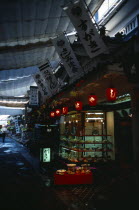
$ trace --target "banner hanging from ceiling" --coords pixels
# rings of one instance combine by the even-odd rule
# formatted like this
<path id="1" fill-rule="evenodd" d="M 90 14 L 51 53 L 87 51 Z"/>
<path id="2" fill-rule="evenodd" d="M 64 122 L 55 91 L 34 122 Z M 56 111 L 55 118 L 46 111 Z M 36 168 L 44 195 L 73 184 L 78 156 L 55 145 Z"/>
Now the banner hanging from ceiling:
<path id="1" fill-rule="evenodd" d="M 33 75 L 33 77 L 35 81 L 42 96 L 43 100 L 43 102 L 46 102 L 44 101 L 52 96 L 52 94 L 46 85 L 46 83 L 44 79 L 43 78 L 40 73 L 36 73 L 38 74 Z"/>
<path id="2" fill-rule="evenodd" d="M 59 55 L 64 66 L 69 76 L 72 80 L 75 80 L 79 78 L 83 75 L 83 70 L 80 65 L 71 47 L 69 42 L 65 36 L 64 34 L 63 34 L 58 37 L 54 39 L 52 39 L 52 41 L 56 50 Z"/>
<path id="3" fill-rule="evenodd" d="M 38 87 L 34 86 L 30 86 L 29 97 L 29 105 L 32 106 L 38 106 L 39 104 L 38 91 Z"/>
<path id="4" fill-rule="evenodd" d="M 66 7 L 63 8 L 69 17 L 77 32 L 84 47 L 86 51 L 90 58 L 92 58 L 98 56 L 98 55 L 107 51 L 107 47 L 106 47 L 97 30 L 94 23 L 92 22 L 91 18 L 88 13 L 87 9 L 85 7 L 84 3 L 81 1 L 77 1 L 73 4 L 70 4 Z"/>
<path id="5" fill-rule="evenodd" d="M 55 95 L 58 91 L 59 93 L 59 85 L 57 80 L 54 74 L 53 73 L 51 65 L 48 59 L 47 59 L 46 63 L 40 66 L 39 67 L 40 73 L 44 80 L 45 80 L 45 84 L 50 92 L 53 94 L 51 95 Z"/>

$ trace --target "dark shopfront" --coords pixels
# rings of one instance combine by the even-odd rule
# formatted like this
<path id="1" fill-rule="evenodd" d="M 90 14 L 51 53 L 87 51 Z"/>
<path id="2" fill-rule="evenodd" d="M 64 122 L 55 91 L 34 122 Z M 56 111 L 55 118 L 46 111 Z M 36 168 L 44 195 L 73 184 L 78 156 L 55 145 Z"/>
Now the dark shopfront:
<path id="1" fill-rule="evenodd" d="M 128 165 L 133 164 L 133 147 L 132 130 L 132 115 L 128 114 L 130 113 L 127 111 L 131 109 L 123 109 L 121 110 L 115 111 L 115 145 L 116 149 L 115 152 L 115 156 L 116 160 L 120 162 L 121 166 L 125 167 Z"/>
<path id="2" fill-rule="evenodd" d="M 109 126 L 112 121 L 114 122 L 114 132 L 112 138 L 112 145 L 107 135 L 108 144 L 108 148 L 111 144 L 112 151 L 107 153 L 111 156 L 104 156 L 99 158 L 98 153 L 96 146 L 100 146 L 101 140 L 94 140 L 94 133 L 92 137 L 87 137 L 86 142 L 87 146 L 83 146 L 84 138 L 80 140 L 81 136 L 79 135 L 73 135 L 73 129 L 71 129 L 72 125 L 76 124 L 76 130 L 78 128 L 77 123 L 81 123 L 79 119 L 73 118 L 73 115 L 77 115 L 74 113 L 70 114 L 68 113 L 66 122 L 62 120 L 62 124 L 66 126 L 69 121 L 68 127 L 72 133 L 67 136 L 60 134 L 60 144 L 59 149 L 61 157 L 60 156 L 54 160 L 55 164 L 55 168 L 53 171 L 61 169 L 68 170 L 67 164 L 75 164 L 77 168 L 84 164 L 88 164 L 92 167 L 96 167 L 97 170 L 93 170 L 93 178 L 95 175 L 95 181 L 96 177 L 96 172 L 99 170 L 103 170 L 104 166 L 109 168 L 110 171 L 110 164 L 112 167 L 125 168 L 129 168 L 133 163 L 133 153 L 132 130 L 132 118 L 130 114 L 130 101 L 124 102 L 116 104 L 100 105 L 95 108 L 95 110 L 91 110 L 96 113 L 100 110 L 105 113 L 106 113 L 107 117 L 106 117 L 109 122 L 104 122 Z M 81 156 L 78 156 L 80 152 L 84 152 L 85 154 L 89 154 L 89 156 L 85 155 L 84 161 Z M 97 157 L 94 156 L 94 148 L 96 152 Z M 110 132 L 111 128 L 108 128 L 107 127 L 107 132 Z M 72 153 L 68 153 L 69 149 L 73 151 Z M 82 114 L 88 110 L 83 110 Z M 76 154 L 75 156 L 76 151 L 78 154 L 76 158 Z M 99 134 L 95 134 L 98 138 Z M 91 145 L 96 141 L 95 145 Z M 79 144 L 83 144 L 80 148 Z M 110 119 L 113 115 L 113 120 Z M 90 149 L 88 144 L 92 147 Z M 62 145 L 63 150 L 60 149 Z M 106 141 L 106 138 L 102 140 Z M 103 147 L 105 144 L 103 142 Z M 91 157 L 91 152 L 93 154 Z M 77 113 L 78 116 L 80 113 Z M 88 123 L 85 125 L 88 126 Z M 100 154 L 101 157 L 101 151 Z M 60 172 L 63 173 L 63 171 Z M 63 133 L 63 128 L 62 131 Z"/>
<path id="3" fill-rule="evenodd" d="M 131 106 L 131 99 L 125 100 L 118 102 L 118 98 L 115 103 L 104 102 L 100 103 L 94 107 L 90 107 L 89 105 L 85 105 L 80 113 L 83 113 L 91 111 L 98 112 L 98 110 L 101 110 L 99 114 L 102 114 L 102 112 L 107 115 L 107 119 L 112 119 L 112 126 L 111 124 L 111 120 L 109 120 L 109 123 L 105 122 L 103 123 L 108 127 L 101 132 L 99 134 L 105 136 L 100 139 L 102 137 L 89 137 L 85 137 L 86 144 L 86 146 L 82 144 L 78 145 L 76 144 L 78 140 L 82 143 L 84 137 L 79 137 L 79 139 L 76 137 L 72 138 L 71 135 L 68 139 L 71 142 L 67 142 L 67 138 L 60 142 L 60 121 L 61 117 L 49 118 L 49 123 L 47 119 L 39 124 L 38 125 L 36 120 L 37 127 L 34 127 L 33 131 L 34 135 L 31 141 L 30 149 L 32 153 L 40 158 L 40 163 L 41 169 L 49 173 L 50 176 L 53 177 L 53 175 L 56 170 L 63 169 L 67 170 L 67 163 L 75 163 L 72 159 L 76 160 L 75 154 L 73 158 L 72 156 L 78 149 L 82 152 L 88 157 L 83 159 L 86 160 L 87 158 L 91 159 L 92 157 L 92 160 L 88 162 L 89 163 L 91 167 L 96 166 L 106 165 L 111 162 L 113 164 L 118 163 L 118 166 L 123 167 L 129 166 L 133 160 L 133 154 L 132 150 L 133 146 L 132 137 L 132 118 L 130 114 Z M 81 124 L 80 123 L 83 119 L 78 116 L 74 119 L 69 113 L 75 111 L 75 107 L 70 107 L 70 111 L 67 115 L 67 120 L 64 122 L 63 120 L 63 125 L 68 126 L 72 136 L 76 129 L 79 136 L 80 132 L 80 128 L 84 125 L 87 126 L 87 133 L 91 127 L 92 132 L 92 124 L 86 121 L 85 123 Z M 42 157 L 40 157 L 43 148 L 50 148 L 51 154 L 50 162 L 43 162 Z M 109 147 L 107 148 L 113 151 L 109 151 L 106 158 L 105 153 L 101 156 L 105 157 L 99 159 L 99 154 L 103 153 L 104 148 L 105 151 L 106 142 L 101 145 L 101 140 L 107 141 L 111 143 L 106 145 Z M 65 149 L 63 153 L 63 157 L 67 156 L 69 157 L 65 160 L 59 156 L 61 149 L 61 145 Z M 96 141 L 100 140 L 99 144 L 91 145 L 90 141 Z M 100 128 L 103 124 L 100 122 L 95 122 L 94 125 L 96 128 L 96 124 Z M 69 147 L 74 152 L 70 153 L 66 152 L 68 148 L 65 147 Z M 107 134 L 111 136 L 112 141 L 107 138 L 106 137 Z M 82 165 L 77 162 L 77 167 Z M 77 129 L 77 124 L 79 125 L 79 130 Z M 103 150 L 99 147 L 103 145 Z M 82 160 L 82 164 L 87 164 Z M 113 130 L 111 133 L 111 125 Z M 93 134 L 88 133 L 87 135 L 91 135 Z M 79 155 L 78 158 L 82 159 Z M 33 121 L 37 119 L 37 116 Z M 97 135 L 99 135 L 95 133 L 93 135 Z M 89 143 L 91 147 L 89 149 Z M 94 154 L 94 150 L 97 152 Z M 68 143 L 69 145 L 65 145 Z M 75 147 L 78 146 L 78 148 Z"/>
<path id="4" fill-rule="evenodd" d="M 114 147 L 115 155 L 114 153 L 115 158 L 113 158 L 117 163 L 118 161 L 120 165 L 124 167 L 124 166 L 128 165 L 133 164 L 133 148 L 132 129 L 132 122 L 131 105 L 131 101 L 127 101 L 129 102 L 123 102 L 118 104 L 106 105 L 99 106 L 94 109 L 98 110 L 96 109 L 100 110 L 100 109 L 107 112 L 113 112 L 114 114 Z M 109 130 L 108 127 L 107 130 Z"/>
<path id="5" fill-rule="evenodd" d="M 91 170 L 93 176 L 89 174 L 85 176 L 93 177 L 93 183 L 97 183 L 96 182 L 99 177 L 99 174 L 106 176 L 106 174 L 111 174 L 109 180 L 115 175 L 115 166 L 120 170 L 125 167 L 129 167 L 133 160 L 132 153 L 133 144 L 132 139 L 132 118 L 130 114 L 131 106 L 131 101 L 124 102 L 119 103 L 100 103 L 96 106 L 90 109 L 90 106 L 84 106 L 82 112 L 90 110 L 91 111 L 102 113 L 111 113 L 113 117 L 114 131 L 111 135 L 112 135 L 114 142 L 112 140 L 112 144 L 109 145 L 107 144 L 108 147 L 112 146 L 113 152 L 113 158 L 106 161 L 106 159 L 98 161 L 94 158 L 95 160 L 94 162 L 89 160 L 89 162 L 72 162 L 74 161 L 64 159 L 59 156 L 60 144 L 67 143 L 67 141 L 60 141 L 60 121 L 61 117 L 56 117 L 49 120 L 46 126 L 41 125 L 34 129 L 34 138 L 32 144 L 34 145 L 31 149 L 33 153 L 37 151 L 35 155 L 39 156 L 40 160 L 40 166 L 42 171 L 49 176 L 53 184 L 54 179 L 56 183 L 60 183 L 58 178 L 55 180 L 55 177 L 65 177 L 55 173 L 59 169 L 68 170 L 67 164 L 76 164 L 78 170 L 81 166 L 81 164 L 90 164 Z M 69 129 L 73 134 L 77 127 L 76 128 L 77 122 L 80 126 L 80 118 L 78 119 L 70 117 L 68 112 L 67 117 L 67 122 L 72 121 L 68 124 Z M 43 161 L 42 156 L 42 151 L 46 148 L 51 150 L 50 162 Z M 73 142 L 72 138 L 68 140 L 71 141 L 69 146 L 74 149 L 73 154 L 79 148 L 75 148 L 75 142 Z M 85 153 L 89 152 L 88 150 L 90 142 L 87 142 L 86 148 L 84 146 L 83 150 L 87 149 Z M 74 175 L 66 173 L 65 179 L 71 178 L 69 177 Z M 111 119 L 108 125 L 105 121 L 105 125 L 112 127 L 111 126 Z M 86 141 L 95 141 L 88 137 L 87 137 Z M 85 125 L 89 126 L 93 124 L 86 122 Z M 96 155 L 101 154 L 101 152 L 96 151 Z M 95 150 L 98 145 L 100 148 L 100 145 L 95 144 Z M 91 144 L 91 152 L 93 152 L 93 147 Z M 65 154 L 71 159 L 68 153 Z M 75 178 L 79 175 L 75 173 Z M 66 148 L 68 145 L 62 145 Z M 72 129 L 72 125 L 74 125 L 74 129 Z M 92 179 L 90 179 L 90 183 L 92 183 Z M 95 132 L 93 135 L 97 135 Z M 111 152 L 109 152 L 109 153 L 111 157 Z M 113 166 L 114 170 L 111 170 Z M 83 159 L 86 161 L 87 158 Z M 95 123 L 99 126 L 97 122 Z M 83 176 L 81 173 L 81 178 Z M 102 133 L 105 135 L 105 132 Z M 121 173 L 120 171 L 117 173 Z M 102 145 L 105 146 L 105 144 Z"/>

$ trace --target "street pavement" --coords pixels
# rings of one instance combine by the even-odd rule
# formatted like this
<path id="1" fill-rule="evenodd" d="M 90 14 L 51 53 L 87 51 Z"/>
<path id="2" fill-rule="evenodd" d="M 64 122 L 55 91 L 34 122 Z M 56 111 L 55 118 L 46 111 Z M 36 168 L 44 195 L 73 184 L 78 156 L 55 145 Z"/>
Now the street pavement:
<path id="1" fill-rule="evenodd" d="M 19 209 L 39 209 L 37 210 L 45 209 L 49 210 L 50 209 L 67 209 L 63 203 L 57 197 L 53 191 L 50 187 L 46 187 L 39 171 L 39 161 L 31 156 L 25 147 L 12 139 L 6 136 L 5 143 L 2 143 L 2 139 L 0 137 L 0 209 L 9 209 L 14 210 Z"/>
<path id="2" fill-rule="evenodd" d="M 58 186 L 54 186 L 51 182 L 50 178 L 47 175 L 47 170 L 44 174 L 40 169 L 40 165 L 39 161 L 36 157 L 32 156 L 28 149 L 21 144 L 12 139 L 6 136 L 5 143 L 2 143 L 2 139 L 0 137 L 0 210 L 6 209 L 9 210 L 20 210 L 24 209 L 25 210 L 29 209 L 34 210 L 74 210 L 72 209 L 81 210 L 105 210 L 122 209 L 122 210 L 130 208 L 131 209 L 135 209 L 137 199 L 136 198 L 137 194 L 134 189 L 133 184 L 134 178 L 134 174 L 132 168 L 124 168 L 126 169 L 117 168 L 114 164 L 108 165 L 93 171 L 94 181 L 93 185 Z"/>

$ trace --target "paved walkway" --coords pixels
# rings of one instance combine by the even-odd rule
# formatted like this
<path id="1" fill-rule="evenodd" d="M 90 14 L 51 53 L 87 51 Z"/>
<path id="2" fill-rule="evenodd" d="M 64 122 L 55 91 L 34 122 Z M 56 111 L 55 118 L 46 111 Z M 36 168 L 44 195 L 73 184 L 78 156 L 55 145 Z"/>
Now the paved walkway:
<path id="1" fill-rule="evenodd" d="M 10 138 L 6 138 L 5 143 L 2 143 L 2 139 L 0 139 L 0 209 L 15 209 L 24 210 L 28 209 L 47 210 L 71 210 L 75 209 L 78 210 L 88 210 L 90 209 L 94 210 L 117 209 L 122 210 L 130 208 L 131 209 L 135 209 L 136 201 L 137 196 L 132 183 L 133 181 L 133 173 L 132 169 L 128 169 L 118 170 L 114 165 L 102 167 L 98 170 L 94 171 L 94 185 L 63 186 L 57 186 L 49 185 L 49 180 L 46 174 L 44 175 L 41 174 L 39 168 L 39 162 L 35 157 L 31 156 L 27 148 Z"/>
<path id="2" fill-rule="evenodd" d="M 45 209 L 49 210 L 50 209 L 67 209 L 64 204 L 60 199 L 58 199 L 53 190 L 45 186 L 40 174 L 38 170 L 37 172 L 38 165 L 37 161 L 31 157 L 26 149 L 21 145 L 17 143 L 13 140 L 9 138 L 6 138 L 5 143 L 2 143 L 2 139 L 0 139 L 0 209 L 12 209 L 10 210 L 19 209 L 25 209 L 23 210 L 30 209 L 39 209 L 37 210 Z"/>

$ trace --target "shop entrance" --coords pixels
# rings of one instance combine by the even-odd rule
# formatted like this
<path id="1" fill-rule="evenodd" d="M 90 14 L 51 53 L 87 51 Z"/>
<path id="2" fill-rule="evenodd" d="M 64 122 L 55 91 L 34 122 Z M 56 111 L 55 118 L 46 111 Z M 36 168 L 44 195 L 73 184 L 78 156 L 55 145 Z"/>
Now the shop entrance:
<path id="1" fill-rule="evenodd" d="M 131 117 L 123 110 L 122 109 L 121 114 L 122 115 L 115 113 L 115 140 L 116 156 L 116 160 L 119 161 L 122 166 L 126 166 L 127 165 L 132 164 L 133 158 L 133 152 L 132 135 L 132 126 Z"/>

